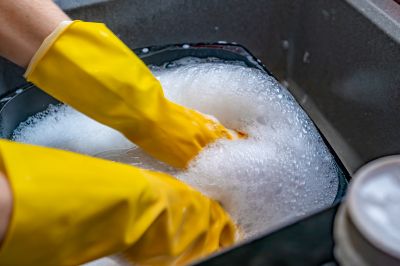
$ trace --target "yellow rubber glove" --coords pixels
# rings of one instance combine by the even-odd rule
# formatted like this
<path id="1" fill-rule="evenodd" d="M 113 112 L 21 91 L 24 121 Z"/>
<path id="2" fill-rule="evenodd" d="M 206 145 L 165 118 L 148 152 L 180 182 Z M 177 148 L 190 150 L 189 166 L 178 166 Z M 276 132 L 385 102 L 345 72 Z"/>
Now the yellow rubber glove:
<path id="1" fill-rule="evenodd" d="M 166 99 L 160 84 L 143 62 L 120 40 L 103 24 L 75 21 L 68 24 L 63 24 L 52 35 L 48 37 L 34 57 L 25 75 L 27 79 L 54 97 L 82 112 L 100 122 L 120 131 L 130 140 L 158 159 L 176 167 L 184 167 L 203 147 L 221 137 L 232 138 L 231 133 L 218 122 L 206 117 L 198 112 L 178 105 Z"/>
<path id="2" fill-rule="evenodd" d="M 233 243 L 235 229 L 229 217 L 218 204 L 183 183 L 168 175 L 113 162 L 53 149 L 9 142 L 0 140 L 1 167 L 8 178 L 13 192 L 14 206 L 10 226 L 0 251 L 0 265 L 58 265 L 75 265 L 123 250 L 134 262 L 144 265 L 181 265 Z"/>

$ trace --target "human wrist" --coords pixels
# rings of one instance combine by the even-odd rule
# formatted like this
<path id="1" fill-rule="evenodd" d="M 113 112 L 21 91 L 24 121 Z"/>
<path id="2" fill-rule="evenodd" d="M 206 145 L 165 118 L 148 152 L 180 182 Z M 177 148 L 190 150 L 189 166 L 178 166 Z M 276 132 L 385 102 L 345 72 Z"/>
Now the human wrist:
<path id="1" fill-rule="evenodd" d="M 20 0 L 18 1 L 0 1 L 0 38 L 2 41 L 0 44 L 0 55 L 5 57 L 22 67 L 26 67 L 29 63 L 31 59 L 46 37 L 58 26 L 60 22 L 71 19 L 52 1 L 48 0 Z"/>

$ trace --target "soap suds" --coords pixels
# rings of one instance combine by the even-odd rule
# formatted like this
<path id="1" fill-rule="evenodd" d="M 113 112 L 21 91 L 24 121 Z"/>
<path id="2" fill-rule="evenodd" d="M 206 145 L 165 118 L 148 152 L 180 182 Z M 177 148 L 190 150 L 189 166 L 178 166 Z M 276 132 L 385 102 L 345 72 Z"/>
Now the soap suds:
<path id="1" fill-rule="evenodd" d="M 221 140 L 209 146 L 194 160 L 186 171 L 178 171 L 153 160 L 132 144 L 119 133 L 90 119 L 67 106 L 54 106 L 22 123 L 14 133 L 13 140 L 59 148 L 126 162 L 146 168 L 161 170 L 172 173 L 180 179 L 221 203 L 239 225 L 247 238 L 295 218 L 332 204 L 337 192 L 338 182 L 338 169 L 333 157 L 328 150 L 313 124 L 288 91 L 272 77 L 260 70 L 246 67 L 237 63 L 226 63 L 189 58 L 168 64 L 164 67 L 153 67 L 152 71 L 163 85 L 166 97 L 180 104 L 214 116 L 226 126 L 247 133 L 249 138 L 235 141 Z"/>

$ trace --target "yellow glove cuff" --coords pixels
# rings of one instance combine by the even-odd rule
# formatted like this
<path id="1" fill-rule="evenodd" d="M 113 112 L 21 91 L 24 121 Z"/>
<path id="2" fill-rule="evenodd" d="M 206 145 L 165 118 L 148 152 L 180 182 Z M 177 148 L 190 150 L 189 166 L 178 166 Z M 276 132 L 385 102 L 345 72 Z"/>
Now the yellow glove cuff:
<path id="1" fill-rule="evenodd" d="M 24 77 L 27 78 L 36 66 L 42 57 L 46 54 L 48 50 L 56 39 L 63 33 L 63 31 L 67 29 L 67 27 L 73 23 L 73 21 L 62 21 L 58 26 L 43 42 L 32 58 L 25 73 L 24 72 Z"/>

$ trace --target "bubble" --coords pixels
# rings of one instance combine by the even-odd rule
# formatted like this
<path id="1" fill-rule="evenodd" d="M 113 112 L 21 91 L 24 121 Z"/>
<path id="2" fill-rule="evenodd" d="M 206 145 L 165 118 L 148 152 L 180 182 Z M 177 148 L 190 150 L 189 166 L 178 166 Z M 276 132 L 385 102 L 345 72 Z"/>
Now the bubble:
<path id="1" fill-rule="evenodd" d="M 12 139 L 19 142 L 29 143 L 68 150 L 90 155 L 98 154 L 106 150 L 115 149 L 123 149 L 135 146 L 120 133 L 91 119 L 68 106 L 64 105 L 50 105 L 48 109 L 29 118 L 18 126 L 18 128 L 14 131 Z"/>
<path id="2" fill-rule="evenodd" d="M 289 42 L 288 40 L 283 40 L 282 42 L 282 46 L 284 50 L 288 50 L 289 48 L 290 43 Z"/>

